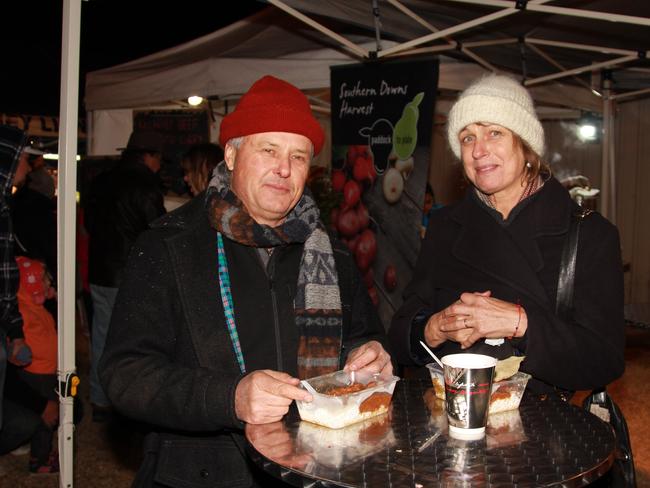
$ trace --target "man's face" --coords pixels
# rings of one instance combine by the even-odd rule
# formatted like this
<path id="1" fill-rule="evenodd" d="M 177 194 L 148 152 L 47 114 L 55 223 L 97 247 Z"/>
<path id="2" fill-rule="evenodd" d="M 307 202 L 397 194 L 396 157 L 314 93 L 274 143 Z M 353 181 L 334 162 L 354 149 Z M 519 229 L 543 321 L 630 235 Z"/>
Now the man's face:
<path id="1" fill-rule="evenodd" d="M 277 132 L 268 132 L 245 136 L 239 148 L 226 143 L 225 160 L 228 167 L 232 172 L 231 189 L 243 203 L 251 217 L 258 223 L 275 227 L 283 223 L 287 215 L 301 198 L 309 171 L 312 143 L 307 137 L 293 133 Z"/>
<path id="2" fill-rule="evenodd" d="M 158 173 L 161 168 L 162 154 L 157 152 L 153 153 L 146 152 L 143 157 L 143 163 L 154 173 Z"/>

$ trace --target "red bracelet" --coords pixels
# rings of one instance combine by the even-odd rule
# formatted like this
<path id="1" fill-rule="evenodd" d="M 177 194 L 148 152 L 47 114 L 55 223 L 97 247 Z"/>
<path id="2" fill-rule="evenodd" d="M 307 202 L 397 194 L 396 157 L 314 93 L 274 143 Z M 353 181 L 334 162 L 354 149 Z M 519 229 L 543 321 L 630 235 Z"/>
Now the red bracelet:
<path id="1" fill-rule="evenodd" d="M 515 338 L 520 325 L 521 319 L 521 313 L 522 309 L 521 305 L 518 300 L 517 304 L 518 318 L 514 331 L 512 335 L 508 337 L 508 340 L 511 340 L 514 336 Z"/>

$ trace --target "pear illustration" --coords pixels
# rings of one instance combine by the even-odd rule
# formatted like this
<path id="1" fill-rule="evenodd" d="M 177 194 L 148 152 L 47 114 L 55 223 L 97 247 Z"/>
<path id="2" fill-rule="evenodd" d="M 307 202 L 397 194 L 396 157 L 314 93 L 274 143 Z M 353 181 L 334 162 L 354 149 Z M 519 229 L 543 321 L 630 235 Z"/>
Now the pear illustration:
<path id="1" fill-rule="evenodd" d="M 418 107 L 424 96 L 424 92 L 420 92 L 414 97 L 412 101 L 406 104 L 403 110 L 401 118 L 396 124 L 393 133 L 393 151 L 399 159 L 405 160 L 411 156 L 417 144 L 417 124 L 419 115 L 419 111 Z"/>

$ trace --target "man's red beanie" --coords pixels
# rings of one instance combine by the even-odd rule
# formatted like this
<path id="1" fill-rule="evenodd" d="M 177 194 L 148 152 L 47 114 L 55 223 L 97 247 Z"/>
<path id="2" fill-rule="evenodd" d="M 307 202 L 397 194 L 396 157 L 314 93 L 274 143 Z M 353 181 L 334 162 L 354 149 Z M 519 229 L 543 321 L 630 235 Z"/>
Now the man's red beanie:
<path id="1" fill-rule="evenodd" d="M 298 88 L 283 80 L 267 75 L 255 82 L 239 101 L 234 111 L 224 117 L 221 123 L 219 142 L 223 148 L 227 141 L 234 138 L 258 133 L 271 132 L 285 132 L 299 134 L 304 136 L 312 141 L 315 156 L 319 153 L 322 148 L 324 140 L 324 132 L 317 120 L 313 115 L 307 98 Z"/>

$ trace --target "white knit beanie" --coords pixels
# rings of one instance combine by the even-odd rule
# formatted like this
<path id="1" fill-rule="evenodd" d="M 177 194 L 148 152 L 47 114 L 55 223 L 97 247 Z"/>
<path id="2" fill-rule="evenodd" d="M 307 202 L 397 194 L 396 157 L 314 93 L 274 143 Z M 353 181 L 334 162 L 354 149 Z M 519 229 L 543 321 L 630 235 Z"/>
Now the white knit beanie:
<path id="1" fill-rule="evenodd" d="M 532 99 L 528 91 L 517 81 L 507 76 L 490 74 L 481 78 L 468 87 L 459 97 L 449 113 L 447 128 L 448 141 L 454 154 L 460 159 L 461 155 L 458 136 L 461 130 L 470 124 L 479 122 L 497 124 L 509 129 L 519 136 L 540 156 L 544 154 L 544 132 L 541 124 L 536 115 Z"/>

